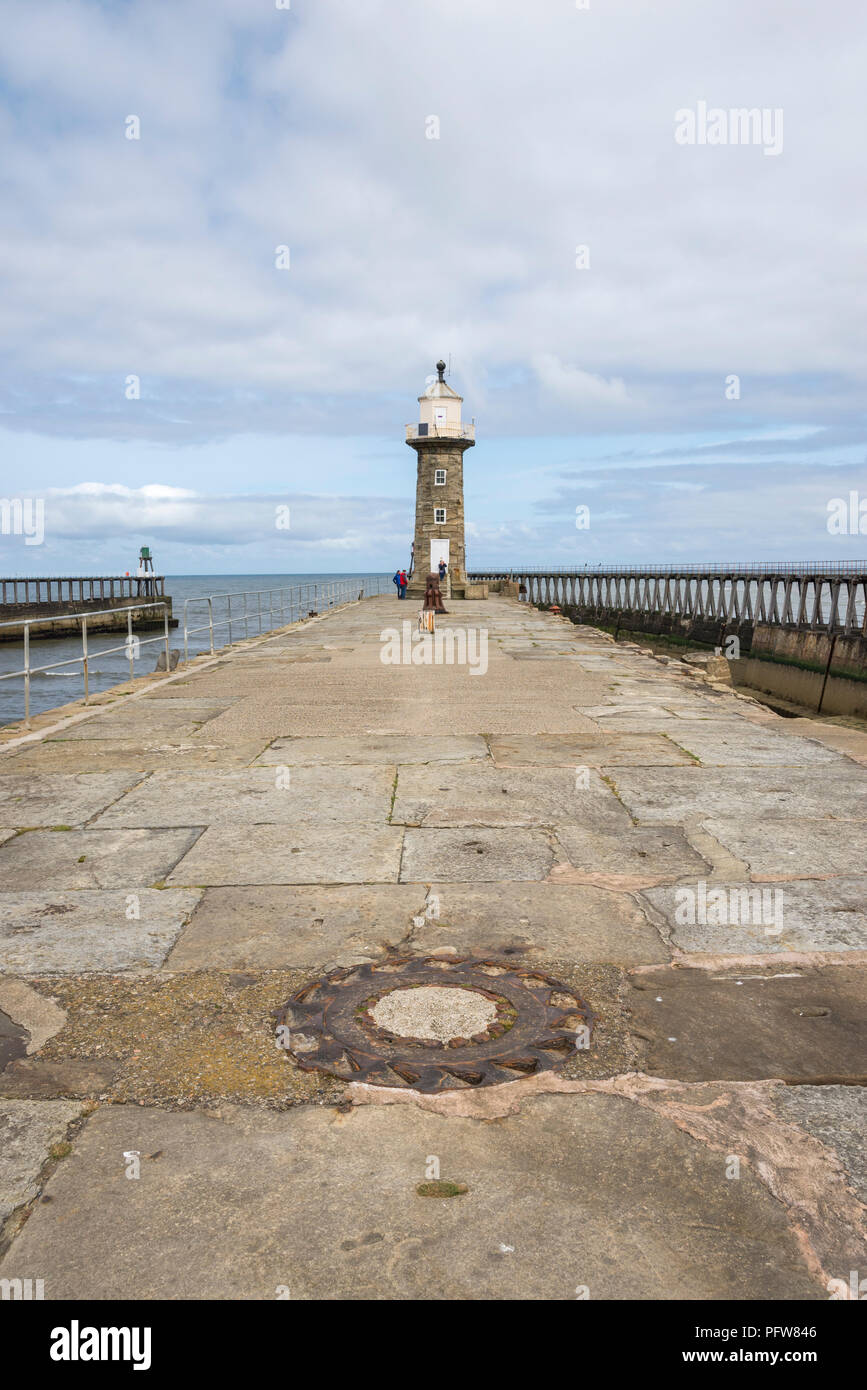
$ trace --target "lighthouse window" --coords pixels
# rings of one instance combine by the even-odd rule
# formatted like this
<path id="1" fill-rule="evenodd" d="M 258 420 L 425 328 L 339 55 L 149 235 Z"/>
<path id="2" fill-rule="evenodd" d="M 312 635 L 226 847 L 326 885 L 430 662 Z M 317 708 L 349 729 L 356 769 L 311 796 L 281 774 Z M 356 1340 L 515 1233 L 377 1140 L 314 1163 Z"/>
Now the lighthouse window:
<path id="1" fill-rule="evenodd" d="M 435 485 L 441 486 L 446 484 L 446 469 L 437 469 L 435 472 Z"/>
<path id="2" fill-rule="evenodd" d="M 446 508 L 434 508 L 434 516 L 435 524 L 442 524 L 446 522 Z"/>

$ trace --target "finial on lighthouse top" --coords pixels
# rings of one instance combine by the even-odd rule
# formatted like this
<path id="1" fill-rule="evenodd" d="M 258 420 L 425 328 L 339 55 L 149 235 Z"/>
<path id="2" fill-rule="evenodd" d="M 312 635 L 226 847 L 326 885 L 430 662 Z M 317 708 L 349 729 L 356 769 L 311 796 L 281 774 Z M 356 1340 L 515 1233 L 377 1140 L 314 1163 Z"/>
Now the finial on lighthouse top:
<path id="1" fill-rule="evenodd" d="M 445 380 L 446 363 L 441 359 L 436 363 L 437 371 L 437 377 L 430 376 L 427 378 L 428 384 L 423 395 L 418 398 L 420 402 L 433 399 L 441 400 L 446 399 L 457 402 L 463 400 Z"/>

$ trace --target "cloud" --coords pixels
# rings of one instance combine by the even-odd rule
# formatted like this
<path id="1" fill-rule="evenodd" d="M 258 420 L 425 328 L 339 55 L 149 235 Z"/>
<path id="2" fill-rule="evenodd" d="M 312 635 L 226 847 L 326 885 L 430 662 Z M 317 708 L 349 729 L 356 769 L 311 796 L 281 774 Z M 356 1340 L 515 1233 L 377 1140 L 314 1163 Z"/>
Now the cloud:
<path id="1" fill-rule="evenodd" d="M 657 9 L 629 0 L 596 12 L 523 3 L 407 5 L 391 0 L 351 7 L 333 0 L 287 11 L 252 11 L 242 4 L 178 6 L 51 1 L 9 12 L 4 34 L 7 207 L 3 228 L 7 313 L 4 346 L 27 380 L 63 381 L 84 370 L 105 386 L 136 370 L 167 416 L 180 393 L 187 415 L 204 419 L 215 390 L 229 403 L 220 429 L 246 428 L 245 389 L 288 404 L 295 422 L 321 418 L 322 403 L 377 396 L 379 428 L 393 393 L 409 394 L 438 351 L 453 350 L 467 394 L 496 405 L 499 426 L 513 428 L 516 405 L 496 387 L 503 370 L 528 372 L 520 416 L 528 433 L 560 429 L 580 403 L 610 422 L 633 400 L 646 423 L 721 407 L 723 374 L 741 373 L 754 410 L 774 396 L 769 374 L 803 373 L 801 409 L 816 411 L 831 379 L 850 410 L 863 388 L 865 346 L 854 304 L 860 284 L 865 189 L 845 174 L 860 161 L 860 59 L 867 58 L 866 32 L 847 14 L 828 15 L 770 0 L 758 21 L 749 0 L 735 0 L 722 23 L 685 0 Z M 681 147 L 673 140 L 674 112 L 700 96 L 727 107 L 748 101 L 786 109 L 786 149 L 775 161 L 750 147 Z M 147 429 L 149 410 L 114 418 L 117 429 Z M 141 119 L 141 140 L 126 140 L 123 123 L 131 111 Z M 275 247 L 291 245 L 291 270 L 275 269 Z M 574 268 L 578 242 L 591 247 L 591 269 Z M 440 118 L 440 139 L 424 138 L 430 113 Z"/>
<path id="2" fill-rule="evenodd" d="M 164 501 L 193 498 L 197 495 L 191 490 L 160 484 L 146 484 L 136 489 L 118 483 L 110 484 L 98 482 L 82 482 L 66 489 L 50 489 L 51 493 L 56 499 L 65 498 L 86 497 L 91 499 L 120 498 L 133 504 L 148 501 Z"/>
<path id="3" fill-rule="evenodd" d="M 367 530 L 386 541 L 393 526 L 406 524 L 407 505 L 390 499 L 339 497 L 323 494 L 297 493 L 242 495 L 201 494 L 162 484 L 146 484 L 136 489 L 116 484 L 84 483 L 70 487 L 45 490 L 45 536 L 56 540 L 89 537 L 96 540 L 117 539 L 129 545 L 142 535 L 195 547 L 216 544 L 233 548 L 259 544 L 271 548 L 284 542 L 291 547 L 347 548 L 357 544 L 360 532 Z"/>
<path id="4" fill-rule="evenodd" d="M 553 354 L 538 354 L 533 360 L 532 365 L 542 390 L 561 400 L 573 405 L 585 404 L 589 402 L 607 402 L 624 406 L 629 405 L 629 398 L 624 382 L 618 378 L 606 380 L 602 377 L 563 363 Z"/>
<path id="5" fill-rule="evenodd" d="M 860 305 L 867 189 L 860 175 L 867 31 L 855 6 L 828 11 L 796 0 L 733 0 L 724 11 L 686 1 L 615 0 L 587 9 L 522 0 L 322 1 L 285 10 L 233 0 L 178 5 L 165 0 L 48 0 L 6 8 L 0 68 L 0 117 L 5 195 L 1 209 L 0 423 L 28 440 L 28 486 L 47 487 L 60 442 L 94 441 L 94 463 L 63 473 L 119 491 L 54 495 L 55 545 L 79 546 L 90 529 L 103 554 L 150 531 L 178 556 L 215 545 L 225 563 L 258 545 L 281 566 L 287 545 L 320 546 L 367 557 L 409 544 L 411 475 L 370 455 L 400 434 L 435 358 L 449 353 L 480 443 L 468 470 L 479 545 L 561 546 L 536 511 L 554 472 L 589 451 L 596 492 L 607 486 L 602 461 L 626 471 L 646 510 L 620 545 L 677 545 L 638 472 L 702 460 L 706 468 L 746 460 L 720 510 L 720 546 L 773 527 L 788 515 L 786 460 L 813 457 L 832 469 L 864 448 L 863 403 L 867 356 Z M 756 147 L 678 146 L 674 113 L 697 104 L 783 108 L 786 144 L 773 160 Z M 266 516 L 279 488 L 267 438 L 287 441 L 286 485 L 307 520 L 290 539 L 273 537 Z M 699 493 L 679 487 L 697 544 L 715 545 Z M 217 466 L 222 446 L 248 440 L 229 478 Z M 320 445 L 329 435 L 346 451 L 347 467 Z M 141 399 L 125 399 L 127 375 L 141 377 Z M 729 374 L 741 377 L 741 399 L 725 399 Z M 127 116 L 139 117 L 141 139 L 126 139 Z M 166 494 L 148 493 L 140 479 L 161 478 Z M 274 263 L 280 245 L 291 247 L 289 270 Z M 589 246 L 589 268 L 576 267 L 576 246 Z M 425 138 L 431 114 L 439 119 L 439 139 Z"/>

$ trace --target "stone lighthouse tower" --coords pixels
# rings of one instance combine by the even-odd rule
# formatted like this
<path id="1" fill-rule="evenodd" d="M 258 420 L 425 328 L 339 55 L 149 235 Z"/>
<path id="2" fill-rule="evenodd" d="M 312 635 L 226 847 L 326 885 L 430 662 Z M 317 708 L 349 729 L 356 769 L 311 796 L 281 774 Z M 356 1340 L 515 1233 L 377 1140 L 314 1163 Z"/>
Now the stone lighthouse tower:
<path id="1" fill-rule="evenodd" d="M 474 425 L 461 423 L 462 398 L 444 381 L 446 365 L 441 359 L 436 365 L 438 376 L 419 398 L 419 423 L 406 426 L 406 443 L 417 452 L 417 480 L 414 549 L 414 573 L 409 585 L 409 596 L 424 595 L 427 574 L 437 570 L 440 559 L 444 559 L 448 567 L 448 582 L 444 595 L 464 598 L 466 575 L 463 484 L 463 453 L 475 444 Z"/>

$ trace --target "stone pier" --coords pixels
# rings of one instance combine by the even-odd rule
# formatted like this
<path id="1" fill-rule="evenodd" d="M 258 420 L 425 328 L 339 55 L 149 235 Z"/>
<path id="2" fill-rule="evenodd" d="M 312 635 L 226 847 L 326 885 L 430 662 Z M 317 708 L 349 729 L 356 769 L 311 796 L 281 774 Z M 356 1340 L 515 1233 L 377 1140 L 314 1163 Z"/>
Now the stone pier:
<path id="1" fill-rule="evenodd" d="M 165 592 L 165 576 L 149 574 L 120 576 L 0 578 L 0 642 L 21 642 L 27 624 L 32 636 L 81 636 L 83 618 L 87 618 L 89 634 L 124 631 L 131 627 L 136 631 L 179 625 L 172 613 L 172 597 Z"/>
<path id="2" fill-rule="evenodd" d="M 864 1003 L 867 968 L 867 735 L 832 723 L 782 719 L 692 667 L 497 595 L 441 619 L 474 639 L 475 664 L 383 663 L 383 634 L 416 615 L 390 596 L 366 600 L 103 695 L 99 706 L 41 715 L 33 737 L 7 736 L 0 762 L 0 1280 L 44 1279 L 46 1299 L 823 1299 L 852 1296 L 850 1271 L 867 1280 Z M 405 1046 L 411 1063 L 359 1082 L 338 1046 L 330 1071 L 310 1067 L 310 1056 L 342 1028 L 367 1028 L 371 1053 Z M 466 1065 L 428 1092 L 406 1079 L 423 1042 L 487 1058 L 478 1085 Z M 577 1039 L 538 1066 L 524 1054 L 547 1044 L 540 1026 L 531 1037 L 513 981 Z M 302 1000 L 371 992 L 338 1027 L 337 1002 L 299 1019 Z M 450 988 L 410 995 L 420 965 Z M 466 1001 L 465 959 L 488 976 Z"/>

